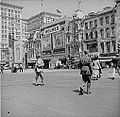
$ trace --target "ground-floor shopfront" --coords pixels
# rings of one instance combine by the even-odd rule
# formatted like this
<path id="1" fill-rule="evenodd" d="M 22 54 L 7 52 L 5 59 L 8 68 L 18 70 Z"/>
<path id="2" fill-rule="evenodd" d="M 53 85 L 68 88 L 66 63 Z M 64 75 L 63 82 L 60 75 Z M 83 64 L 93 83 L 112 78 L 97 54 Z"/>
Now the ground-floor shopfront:
<path id="1" fill-rule="evenodd" d="M 54 69 L 55 67 L 60 65 L 60 66 L 64 65 L 62 66 L 66 65 L 67 61 L 67 59 L 65 55 L 57 55 L 53 56 L 47 56 L 45 57 L 44 55 L 43 59 L 44 63 L 44 68 L 47 69 Z"/>

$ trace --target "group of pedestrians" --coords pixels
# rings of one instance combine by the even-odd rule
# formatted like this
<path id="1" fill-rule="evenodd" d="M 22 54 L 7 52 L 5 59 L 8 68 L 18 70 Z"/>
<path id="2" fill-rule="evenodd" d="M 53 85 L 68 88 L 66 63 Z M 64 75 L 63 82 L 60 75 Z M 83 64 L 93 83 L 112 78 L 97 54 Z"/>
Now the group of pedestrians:
<path id="1" fill-rule="evenodd" d="M 83 92 L 83 90 L 85 86 L 85 83 L 87 83 L 87 94 L 91 93 L 90 89 L 91 85 L 91 81 L 92 79 L 97 80 L 101 77 L 102 72 L 102 68 L 100 64 L 100 62 L 98 58 L 99 57 L 95 57 L 91 59 L 88 57 L 88 54 L 85 50 L 84 55 L 80 60 L 80 64 L 79 62 L 80 68 L 80 72 L 82 79 L 82 84 L 79 89 L 79 95 L 83 95 L 84 90 Z M 120 58 L 115 58 L 117 57 L 113 58 L 111 61 L 112 69 L 112 77 L 113 81 L 115 78 L 115 74 L 118 73 L 120 77 L 120 72 L 118 68 L 119 66 L 120 68 Z"/>
<path id="2" fill-rule="evenodd" d="M 84 88 L 86 83 L 87 87 L 86 85 L 87 89 L 87 92 L 85 93 L 90 94 L 91 92 L 91 80 L 93 79 L 98 80 L 101 76 L 102 72 L 102 68 L 100 64 L 100 62 L 98 58 L 99 57 L 95 57 L 91 59 L 92 58 L 88 57 L 88 55 L 87 51 L 84 51 L 83 56 L 84 57 L 80 58 L 79 65 L 80 71 L 80 75 L 82 80 L 81 85 L 79 88 L 79 95 L 83 95 L 84 93 Z M 38 85 L 39 76 L 40 77 L 41 83 L 39 84 L 44 84 L 44 73 L 43 71 L 44 63 L 41 57 L 39 56 L 37 56 L 37 61 L 35 65 L 35 74 L 36 72 L 35 81 L 35 85 Z M 115 77 L 115 73 L 117 68 L 117 64 L 116 59 L 112 59 L 111 64 L 112 62 L 113 70 L 112 74 L 113 76 L 113 80 Z"/>
<path id="3" fill-rule="evenodd" d="M 23 72 L 23 65 L 21 64 L 17 64 L 19 65 L 14 64 L 12 69 L 11 70 L 12 73 L 17 73 L 19 69 L 20 72 Z"/>

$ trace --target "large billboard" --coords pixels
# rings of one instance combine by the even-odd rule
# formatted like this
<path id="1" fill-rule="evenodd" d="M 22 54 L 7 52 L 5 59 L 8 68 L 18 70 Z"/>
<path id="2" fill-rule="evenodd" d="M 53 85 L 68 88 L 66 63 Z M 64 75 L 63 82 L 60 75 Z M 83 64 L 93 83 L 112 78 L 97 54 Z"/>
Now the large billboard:
<path id="1" fill-rule="evenodd" d="M 63 33 L 57 33 L 53 35 L 54 46 L 54 50 L 55 49 L 63 48 L 64 46 L 64 38 Z"/>
<path id="2" fill-rule="evenodd" d="M 51 50 L 51 42 L 50 35 L 43 37 L 42 40 L 42 50 L 44 51 Z"/>

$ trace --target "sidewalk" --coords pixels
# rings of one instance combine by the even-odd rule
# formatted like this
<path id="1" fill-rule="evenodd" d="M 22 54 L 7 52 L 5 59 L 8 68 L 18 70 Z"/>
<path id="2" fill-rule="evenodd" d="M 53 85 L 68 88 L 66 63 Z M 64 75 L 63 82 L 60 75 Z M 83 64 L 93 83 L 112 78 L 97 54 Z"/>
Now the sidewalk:
<path id="1" fill-rule="evenodd" d="M 44 69 L 44 72 L 55 72 L 68 71 L 75 71 L 80 69 L 51 69 L 53 70 L 48 69 Z M 34 73 L 34 69 L 24 69 L 24 72 L 21 72 L 22 73 Z M 4 70 L 4 73 L 11 73 L 11 70 Z M 19 70 L 17 73 L 20 73 Z"/>

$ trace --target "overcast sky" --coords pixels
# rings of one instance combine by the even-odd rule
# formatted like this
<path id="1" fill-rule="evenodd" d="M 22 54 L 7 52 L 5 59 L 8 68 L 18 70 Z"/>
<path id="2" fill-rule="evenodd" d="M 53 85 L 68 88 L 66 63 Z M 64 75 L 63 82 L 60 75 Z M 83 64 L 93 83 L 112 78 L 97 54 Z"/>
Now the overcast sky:
<path id="1" fill-rule="evenodd" d="M 56 11 L 56 9 L 59 9 L 62 13 L 63 15 L 72 16 L 72 14 L 73 14 L 76 9 L 77 11 L 78 6 L 78 2 L 79 0 L 1 0 L 4 2 L 17 5 L 23 7 L 23 18 L 28 19 L 26 18 L 30 18 L 30 17 L 39 13 L 42 11 L 50 12 L 58 14 Z M 109 6 L 113 7 L 114 5 L 114 0 L 81 0 L 82 1 L 80 7 L 84 14 L 87 14 L 92 11 L 96 12 L 103 9 L 104 7 Z"/>

